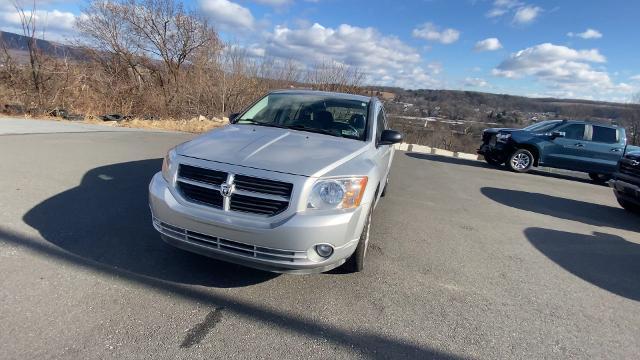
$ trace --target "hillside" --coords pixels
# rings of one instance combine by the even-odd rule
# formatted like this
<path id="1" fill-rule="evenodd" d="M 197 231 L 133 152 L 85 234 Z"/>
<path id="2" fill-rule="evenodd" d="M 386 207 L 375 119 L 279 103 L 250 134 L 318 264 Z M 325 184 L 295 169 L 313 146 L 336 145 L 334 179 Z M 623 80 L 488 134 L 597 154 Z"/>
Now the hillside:
<path id="1" fill-rule="evenodd" d="M 36 41 L 36 46 L 41 53 L 46 56 L 56 58 L 67 58 L 75 60 L 85 60 L 86 57 L 83 50 L 77 47 L 66 45 L 51 41 L 38 39 Z M 17 61 L 22 62 L 28 61 L 28 46 L 29 38 L 18 34 L 2 31 L 0 31 L 0 49 L 4 46 L 12 57 L 14 57 Z"/>

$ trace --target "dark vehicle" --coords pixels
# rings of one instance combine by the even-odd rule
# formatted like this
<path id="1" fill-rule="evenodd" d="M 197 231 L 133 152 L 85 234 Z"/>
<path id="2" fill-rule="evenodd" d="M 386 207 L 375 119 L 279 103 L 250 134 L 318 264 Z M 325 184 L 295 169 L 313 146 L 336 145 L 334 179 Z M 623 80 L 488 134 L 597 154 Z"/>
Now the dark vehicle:
<path id="1" fill-rule="evenodd" d="M 614 175 L 610 184 L 619 203 L 623 208 L 629 211 L 640 213 L 640 151 L 634 151 L 625 155 L 619 162 L 618 170 Z"/>
<path id="2" fill-rule="evenodd" d="M 485 157 L 486 162 L 492 165 L 506 164 L 511 170 L 518 172 L 527 172 L 534 166 L 543 166 L 585 172 L 595 181 L 606 181 L 616 172 L 618 163 L 625 151 L 626 141 L 625 129 L 620 127 L 580 121 L 556 120 L 548 120 L 531 125 L 522 129 L 494 128 L 484 130 L 482 137 L 483 143 L 477 152 Z"/>

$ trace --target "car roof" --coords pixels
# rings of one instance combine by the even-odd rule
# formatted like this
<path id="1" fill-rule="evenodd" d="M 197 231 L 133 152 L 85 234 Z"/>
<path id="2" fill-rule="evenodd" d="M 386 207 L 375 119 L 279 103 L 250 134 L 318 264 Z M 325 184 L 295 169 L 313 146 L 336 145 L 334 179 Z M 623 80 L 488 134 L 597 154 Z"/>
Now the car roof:
<path id="1" fill-rule="evenodd" d="M 270 94 L 284 94 L 307 95 L 311 95 L 331 97 L 340 99 L 360 101 L 367 102 L 374 100 L 376 98 L 360 95 L 352 94 L 336 92 L 320 91 L 315 90 L 295 89 L 283 89 L 281 90 L 275 90 L 270 92 Z"/>

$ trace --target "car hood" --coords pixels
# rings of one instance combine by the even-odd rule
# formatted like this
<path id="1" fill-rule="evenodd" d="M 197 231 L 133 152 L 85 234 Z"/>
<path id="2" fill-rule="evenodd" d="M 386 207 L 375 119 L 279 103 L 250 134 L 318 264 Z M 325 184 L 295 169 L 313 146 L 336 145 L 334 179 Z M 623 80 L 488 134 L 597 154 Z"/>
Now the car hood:
<path id="1" fill-rule="evenodd" d="M 509 133 L 520 130 L 522 129 L 512 128 L 488 128 L 484 130 L 485 133 L 489 133 L 496 134 L 500 132 L 505 133 Z"/>
<path id="2" fill-rule="evenodd" d="M 179 145 L 176 150 L 179 155 L 248 167 L 305 176 L 319 176 L 354 158 L 366 150 L 367 142 L 301 131 L 252 125 L 229 125 L 202 135 L 191 141 Z"/>

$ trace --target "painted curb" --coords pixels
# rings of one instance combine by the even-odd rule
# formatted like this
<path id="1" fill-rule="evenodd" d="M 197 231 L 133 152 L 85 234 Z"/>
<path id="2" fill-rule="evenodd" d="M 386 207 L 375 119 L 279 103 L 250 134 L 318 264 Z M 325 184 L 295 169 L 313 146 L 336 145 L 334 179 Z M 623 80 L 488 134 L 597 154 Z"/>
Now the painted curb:
<path id="1" fill-rule="evenodd" d="M 442 149 L 434 148 L 427 146 L 415 144 L 400 143 L 394 145 L 395 149 L 405 151 L 420 153 L 436 155 L 441 156 L 458 158 L 468 160 L 479 160 L 477 154 L 473 154 L 460 152 L 456 152 Z"/>

